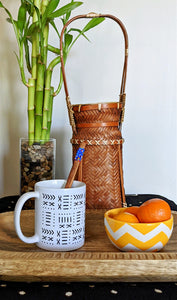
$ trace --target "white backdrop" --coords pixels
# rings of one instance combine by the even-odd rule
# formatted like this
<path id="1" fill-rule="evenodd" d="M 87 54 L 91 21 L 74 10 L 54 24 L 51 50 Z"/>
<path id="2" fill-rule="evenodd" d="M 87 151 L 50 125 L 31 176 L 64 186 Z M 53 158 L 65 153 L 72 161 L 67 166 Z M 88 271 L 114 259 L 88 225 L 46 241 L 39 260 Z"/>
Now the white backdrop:
<path id="1" fill-rule="evenodd" d="M 177 127 L 176 116 L 176 69 L 177 65 L 176 55 L 177 51 L 176 38 L 177 21 L 176 10 L 176 1 L 155 0 L 85 0 L 83 5 L 72 13 L 74 15 L 92 11 L 112 14 L 120 18 L 127 28 L 129 39 L 129 52 L 128 73 L 126 90 L 127 98 L 123 128 L 124 146 L 124 172 L 125 190 L 127 194 L 146 193 L 159 194 L 177 202 L 177 192 L 176 131 Z M 82 37 L 73 48 L 68 59 L 66 69 L 70 94 L 72 103 L 83 103 L 113 101 L 118 101 L 123 54 L 123 35 L 115 22 L 107 20 L 99 26 L 88 33 L 90 44 Z M 0 196 L 19 194 L 19 138 L 27 135 L 27 91 L 21 82 L 16 59 L 13 51 L 17 50 L 14 34 L 9 23 L 6 22 L 6 14 L 0 9 L 0 137 Z M 52 137 L 57 138 L 57 147 L 56 178 L 62 178 L 68 175 L 71 164 L 71 145 L 69 141 L 71 137 L 71 132 L 66 107 L 63 88 L 61 93 L 55 98 L 52 131 Z M 8 7 L 16 14 L 18 0 L 9 0 Z M 49 37 L 57 47 L 59 42 L 53 34 Z M 52 83 L 56 84 L 59 73 L 57 69 Z M 83 26 L 86 21 L 81 21 L 74 24 Z"/>

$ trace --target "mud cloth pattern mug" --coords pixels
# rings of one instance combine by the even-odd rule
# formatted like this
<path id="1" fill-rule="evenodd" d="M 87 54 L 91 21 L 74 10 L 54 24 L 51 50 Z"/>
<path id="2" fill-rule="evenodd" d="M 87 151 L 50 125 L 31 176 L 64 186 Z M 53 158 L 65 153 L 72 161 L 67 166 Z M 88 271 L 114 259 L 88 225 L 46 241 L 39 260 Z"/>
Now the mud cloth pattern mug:
<path id="1" fill-rule="evenodd" d="M 45 181 L 41 181 L 35 184 L 35 191 L 26 193 L 21 196 L 17 202 L 14 213 L 14 221 L 16 233 L 21 240 L 26 243 L 35 243 L 39 247 L 51 251 L 69 251 L 77 249 L 84 245 L 85 237 L 85 203 L 86 185 L 82 182 L 74 181 L 72 187 L 65 189 L 66 180 L 47 180 Z M 25 202 L 32 197 L 35 197 L 35 234 L 31 237 L 26 237 L 22 232 L 20 225 L 20 216 L 22 208 Z"/>

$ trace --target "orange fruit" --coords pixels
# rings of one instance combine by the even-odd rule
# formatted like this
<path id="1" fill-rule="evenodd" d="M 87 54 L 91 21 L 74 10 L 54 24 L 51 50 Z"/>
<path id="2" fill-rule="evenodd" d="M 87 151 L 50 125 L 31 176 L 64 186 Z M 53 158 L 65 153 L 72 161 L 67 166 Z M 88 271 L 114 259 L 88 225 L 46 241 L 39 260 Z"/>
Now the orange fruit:
<path id="1" fill-rule="evenodd" d="M 137 215 L 137 211 L 138 213 L 139 207 L 137 206 L 130 206 L 132 207 L 127 207 L 125 210 L 125 212 L 128 212 L 135 215 L 136 217 Z"/>
<path id="2" fill-rule="evenodd" d="M 138 218 L 134 215 L 128 212 L 124 212 L 126 211 L 122 212 L 118 214 L 113 216 L 114 219 L 116 220 L 125 222 L 130 223 L 139 223 L 139 222 Z"/>
<path id="3" fill-rule="evenodd" d="M 156 198 L 148 200 L 142 204 L 137 212 L 137 217 L 141 223 L 148 223 L 161 222 L 167 220 L 171 218 L 171 209 L 168 203 L 161 199 Z"/>

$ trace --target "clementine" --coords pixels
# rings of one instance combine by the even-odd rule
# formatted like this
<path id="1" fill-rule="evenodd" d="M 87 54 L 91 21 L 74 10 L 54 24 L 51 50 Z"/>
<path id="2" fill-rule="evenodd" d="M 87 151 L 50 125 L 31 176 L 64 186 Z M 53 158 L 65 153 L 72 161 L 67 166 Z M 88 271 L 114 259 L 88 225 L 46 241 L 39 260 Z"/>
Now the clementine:
<path id="1" fill-rule="evenodd" d="M 113 216 L 114 219 L 116 220 L 125 222 L 130 223 L 139 223 L 139 222 L 138 218 L 134 215 L 128 212 L 124 211 L 125 212 L 122 212 L 118 214 Z"/>
<path id="2" fill-rule="evenodd" d="M 171 209 L 169 205 L 166 201 L 163 200 L 158 198 L 156 198 L 148 200 L 142 204 L 137 212 L 137 217 L 141 223 L 148 223 L 161 222 L 170 219 L 171 215 Z"/>
<path id="3" fill-rule="evenodd" d="M 128 212 L 136 216 L 137 216 L 137 211 L 138 213 L 139 207 L 137 206 L 130 206 L 132 207 L 127 207 L 125 210 L 125 212 Z"/>

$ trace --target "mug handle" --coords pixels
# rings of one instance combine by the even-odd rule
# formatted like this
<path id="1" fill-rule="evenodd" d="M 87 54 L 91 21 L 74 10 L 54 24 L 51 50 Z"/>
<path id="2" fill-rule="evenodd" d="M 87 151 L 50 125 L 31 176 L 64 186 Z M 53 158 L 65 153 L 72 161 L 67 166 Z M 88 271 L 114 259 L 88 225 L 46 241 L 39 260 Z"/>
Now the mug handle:
<path id="1" fill-rule="evenodd" d="M 39 192 L 35 191 L 33 192 L 28 192 L 21 196 L 17 202 L 15 207 L 14 214 L 14 223 L 16 232 L 18 236 L 23 242 L 28 243 L 35 243 L 39 241 L 39 237 L 36 233 L 31 237 L 27 237 L 23 235 L 20 224 L 20 219 L 21 211 L 23 206 L 26 201 L 33 197 L 39 198 Z"/>

